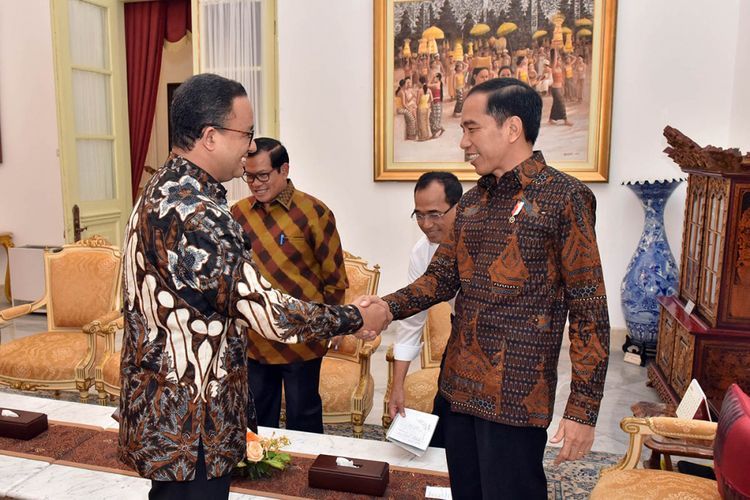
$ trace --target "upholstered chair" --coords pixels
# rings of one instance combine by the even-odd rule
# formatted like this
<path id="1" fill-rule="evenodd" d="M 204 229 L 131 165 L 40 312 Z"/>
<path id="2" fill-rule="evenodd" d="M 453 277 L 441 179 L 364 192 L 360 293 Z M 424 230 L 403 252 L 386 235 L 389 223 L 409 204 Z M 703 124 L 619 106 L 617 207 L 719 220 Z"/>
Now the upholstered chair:
<path id="1" fill-rule="evenodd" d="M 450 303 L 445 302 L 434 305 L 429 309 L 422 335 L 422 348 L 420 356 L 421 368 L 407 375 L 404 383 L 405 407 L 429 413 L 433 411 L 433 402 L 437 392 L 441 360 L 451 332 L 451 317 L 452 309 Z M 393 378 L 393 344 L 388 349 L 386 356 L 388 364 L 388 379 L 386 391 L 383 402 L 383 411 L 382 422 L 384 429 L 389 428 L 391 421 L 388 408 Z"/>
<path id="2" fill-rule="evenodd" d="M 342 337 L 337 349 L 329 349 L 322 362 L 319 389 L 323 407 L 323 423 L 336 423 L 351 422 L 354 437 L 362 437 L 364 422 L 373 405 L 374 381 L 370 371 L 370 362 L 372 354 L 380 344 L 380 335 L 373 341 L 365 342 L 350 335 Z M 346 290 L 345 302 L 350 303 L 360 295 L 371 295 L 377 293 L 380 272 L 378 264 L 370 269 L 366 261 L 344 251 L 346 270 L 350 287 Z"/>
<path id="3" fill-rule="evenodd" d="M 625 456 L 618 464 L 602 471 L 600 480 L 591 494 L 591 500 L 614 500 L 640 498 L 660 499 L 664 498 L 737 499 L 750 499 L 750 408 L 750 398 L 734 383 L 727 391 L 717 423 L 698 420 L 689 420 L 670 417 L 651 417 L 647 418 L 627 417 L 622 420 L 621 428 L 630 435 L 629 447 Z M 714 445 L 714 469 L 717 481 L 669 471 L 649 469 L 638 469 L 644 436 L 654 435 L 682 439 L 694 439 Z"/>
<path id="4" fill-rule="evenodd" d="M 7 322 L 46 307 L 47 331 L 38 333 L 0 345 L 0 383 L 21 390 L 47 390 L 59 395 L 59 391 L 78 391 L 82 401 L 86 400 L 94 378 L 93 367 L 103 354 L 103 344 L 96 335 L 90 334 L 91 324 L 106 324 L 120 314 L 121 252 L 101 237 L 96 236 L 73 244 L 65 245 L 60 250 L 44 252 L 45 278 L 45 296 L 30 304 L 21 305 L 0 311 L 0 324 Z"/>

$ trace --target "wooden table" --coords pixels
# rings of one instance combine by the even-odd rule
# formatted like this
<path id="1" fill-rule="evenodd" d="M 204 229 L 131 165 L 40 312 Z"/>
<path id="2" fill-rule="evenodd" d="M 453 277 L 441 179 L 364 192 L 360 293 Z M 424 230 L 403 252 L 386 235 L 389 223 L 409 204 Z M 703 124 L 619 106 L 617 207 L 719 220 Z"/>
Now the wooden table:
<path id="1" fill-rule="evenodd" d="M 5 285 L 4 290 L 6 299 L 10 304 L 12 299 L 11 292 L 10 276 L 9 263 L 9 254 L 8 249 L 15 246 L 14 245 L 12 237 L 12 233 L 0 233 L 0 245 L 5 249 L 6 257 L 6 262 Z"/>

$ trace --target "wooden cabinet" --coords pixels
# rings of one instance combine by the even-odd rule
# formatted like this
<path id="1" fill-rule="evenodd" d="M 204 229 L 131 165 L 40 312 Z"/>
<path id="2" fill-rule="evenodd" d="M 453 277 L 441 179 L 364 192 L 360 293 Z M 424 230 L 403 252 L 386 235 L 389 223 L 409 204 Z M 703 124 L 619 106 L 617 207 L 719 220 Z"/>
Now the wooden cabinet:
<path id="1" fill-rule="evenodd" d="M 702 148 L 675 129 L 668 127 L 664 130 L 670 146 L 666 151 L 689 176 L 684 221 L 679 296 L 659 298 L 661 309 L 660 325 L 656 360 L 648 366 L 649 379 L 665 402 L 677 404 L 693 378 L 698 380 L 713 405 L 719 407 L 728 386 L 735 381 L 746 391 L 750 391 L 750 155 L 742 156 L 737 149 L 724 150 L 710 146 Z"/>

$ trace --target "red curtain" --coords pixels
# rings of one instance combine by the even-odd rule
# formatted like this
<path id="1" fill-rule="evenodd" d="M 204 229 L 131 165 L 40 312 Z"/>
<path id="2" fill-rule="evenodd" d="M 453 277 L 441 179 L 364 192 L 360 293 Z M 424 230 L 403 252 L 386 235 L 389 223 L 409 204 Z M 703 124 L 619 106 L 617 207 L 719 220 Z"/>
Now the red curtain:
<path id="1" fill-rule="evenodd" d="M 125 30 L 128 101 L 131 163 L 131 178 L 132 196 L 135 201 L 144 167 L 145 159 L 147 154 L 156 106 L 164 40 L 175 42 L 181 39 L 191 27 L 190 0 L 161 0 L 157 1 L 130 3 L 125 4 Z"/>
<path id="2" fill-rule="evenodd" d="M 132 196 L 135 201 L 149 144 L 155 109 L 161 65 L 163 45 L 166 28 L 166 4 L 162 2 L 139 2 L 125 4 L 125 30 L 130 143 Z"/>

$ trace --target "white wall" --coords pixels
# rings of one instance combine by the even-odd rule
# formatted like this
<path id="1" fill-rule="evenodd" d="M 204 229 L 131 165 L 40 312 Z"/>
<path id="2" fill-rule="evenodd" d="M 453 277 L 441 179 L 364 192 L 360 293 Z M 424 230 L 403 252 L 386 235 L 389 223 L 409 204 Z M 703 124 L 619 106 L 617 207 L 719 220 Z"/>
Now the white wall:
<path id="1" fill-rule="evenodd" d="M 34 244 L 60 245 L 64 240 L 64 228 L 59 160 L 57 154 L 58 140 L 49 0 L 0 1 L 0 128 L 2 139 L 3 160 L 0 166 L 0 232 L 13 232 L 15 245 Z M 4 281 L 5 253 L 0 251 L 0 281 Z"/>
<path id="2" fill-rule="evenodd" d="M 629 179 L 677 177 L 682 173 L 662 151 L 667 145 L 660 131 L 669 123 L 701 144 L 730 145 L 730 117 L 733 128 L 746 131 L 750 123 L 746 113 L 731 113 L 732 102 L 746 103 L 747 91 L 733 84 L 735 60 L 746 59 L 737 65 L 738 76 L 748 76 L 747 53 L 738 47 L 738 18 L 750 20 L 747 2 L 740 10 L 739 0 L 716 2 L 708 0 L 628 0 L 619 2 L 617 33 L 610 183 L 590 186 L 598 198 L 597 228 L 610 303 L 611 322 L 616 328 L 625 326 L 619 303 L 619 284 L 642 231 L 643 214 L 636 196 L 620 183 Z M 318 2 L 278 1 L 280 114 L 281 138 L 289 148 L 295 185 L 323 199 L 336 213 L 344 247 L 382 266 L 380 293 L 388 293 L 405 284 L 408 253 L 420 232 L 408 217 L 412 209 L 412 183 L 373 183 L 373 62 L 371 2 L 342 0 Z M 668 235 L 675 257 L 679 259 L 685 186 L 677 189 L 665 211 Z M 748 33 L 743 33 L 741 43 L 747 49 Z"/>
<path id="3" fill-rule="evenodd" d="M 612 326 L 624 326 L 619 304 L 619 285 L 640 234 L 643 215 L 635 196 L 619 183 L 628 179 L 671 177 L 682 173 L 661 151 L 667 146 L 660 132 L 667 123 L 678 128 L 699 143 L 750 148 L 750 98 L 746 83 L 750 76 L 750 33 L 738 27 L 750 19 L 750 2 L 695 0 L 620 0 L 618 16 L 610 183 L 591 186 L 599 202 L 597 229 L 610 299 Z M 278 0 L 281 139 L 290 147 L 293 177 L 298 187 L 323 199 L 336 212 L 345 248 L 382 267 L 381 292 L 387 293 L 405 284 L 408 251 L 420 232 L 408 216 L 412 209 L 412 183 L 373 183 L 372 5 L 370 1 L 330 0 L 326 2 Z M 63 220 L 59 169 L 49 7 L 48 0 L 26 0 L 22 2 L 0 1 L 0 116 L 4 161 L 0 166 L 0 231 L 13 231 L 18 244 L 37 243 L 62 244 Z M 679 258 L 685 186 L 677 190 L 667 207 L 666 222 L 674 256 Z M 4 256 L 0 256 L 0 281 L 3 277 Z"/>
<path id="4" fill-rule="evenodd" d="M 747 114 L 750 109 L 750 32 L 747 28 L 747 22 L 750 18 L 750 2 L 741 0 L 736 21 L 738 28 L 736 50 L 734 54 L 735 71 L 734 75 L 732 101 L 732 116 L 730 128 L 730 138 L 729 145 L 740 148 L 743 153 L 750 153 L 750 119 Z"/>

